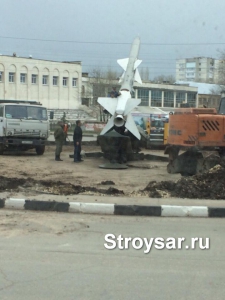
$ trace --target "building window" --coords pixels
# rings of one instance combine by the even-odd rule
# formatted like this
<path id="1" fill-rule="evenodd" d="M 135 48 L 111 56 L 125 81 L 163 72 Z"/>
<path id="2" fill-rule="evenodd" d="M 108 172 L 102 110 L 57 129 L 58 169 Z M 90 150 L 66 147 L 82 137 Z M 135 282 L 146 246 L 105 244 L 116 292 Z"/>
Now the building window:
<path id="1" fill-rule="evenodd" d="M 15 73 L 10 72 L 9 75 L 9 82 L 14 83 L 15 81 Z"/>
<path id="2" fill-rule="evenodd" d="M 151 106 L 160 107 L 162 106 L 162 91 L 160 90 L 152 90 L 151 95 Z"/>
<path id="3" fill-rule="evenodd" d="M 43 85 L 47 85 L 48 83 L 48 76 L 47 75 L 43 75 L 42 83 Z"/>
<path id="4" fill-rule="evenodd" d="M 86 94 L 85 93 L 85 87 L 86 86 L 82 85 L 82 95 Z"/>
<path id="5" fill-rule="evenodd" d="M 0 82 L 3 82 L 3 72 L 0 71 Z"/>
<path id="6" fill-rule="evenodd" d="M 26 83 L 26 74 L 25 73 L 21 73 L 20 76 L 20 82 L 22 83 Z"/>
<path id="7" fill-rule="evenodd" d="M 32 84 L 37 84 L 37 75 L 36 74 L 32 74 L 31 80 Z"/>
<path id="8" fill-rule="evenodd" d="M 188 103 L 190 107 L 196 107 L 196 93 L 192 93 L 191 92 L 187 93 L 187 103 Z M 203 101 L 204 103 L 204 99 L 203 97 Z"/>
<path id="9" fill-rule="evenodd" d="M 75 87 L 76 87 L 77 83 L 77 78 L 72 78 L 72 86 Z"/>
<path id="10" fill-rule="evenodd" d="M 195 73 L 193 72 L 187 72 L 186 75 L 187 78 L 194 78 L 195 77 Z"/>
<path id="11" fill-rule="evenodd" d="M 68 78 L 69 77 L 63 77 L 63 86 L 67 86 Z"/>
<path id="12" fill-rule="evenodd" d="M 138 98 L 142 100 L 141 101 L 140 106 L 149 106 L 149 90 L 147 89 L 138 89 Z"/>
<path id="13" fill-rule="evenodd" d="M 176 92 L 176 107 L 180 107 L 180 104 L 185 102 L 185 92 Z"/>
<path id="14" fill-rule="evenodd" d="M 164 94 L 164 107 L 174 107 L 174 92 L 170 91 L 165 91 Z"/>
<path id="15" fill-rule="evenodd" d="M 53 86 L 57 86 L 58 84 L 58 76 L 53 76 Z"/>

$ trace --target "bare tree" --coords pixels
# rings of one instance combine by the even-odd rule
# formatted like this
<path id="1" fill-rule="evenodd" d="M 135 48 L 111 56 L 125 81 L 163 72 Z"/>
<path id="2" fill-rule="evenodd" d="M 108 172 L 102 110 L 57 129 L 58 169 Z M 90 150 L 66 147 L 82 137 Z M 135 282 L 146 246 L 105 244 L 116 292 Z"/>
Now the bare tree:
<path id="1" fill-rule="evenodd" d="M 175 82 L 175 78 L 174 75 L 160 75 L 155 77 L 154 76 L 153 82 L 158 83 L 166 83 L 164 82 L 171 84 L 173 84 Z"/>
<path id="2" fill-rule="evenodd" d="M 219 61 L 217 71 L 218 75 L 218 79 L 216 81 L 218 82 L 215 82 L 221 85 L 225 85 L 225 50 L 223 50 L 218 52 L 220 53 L 219 57 Z"/>
<path id="3" fill-rule="evenodd" d="M 147 67 L 143 68 L 140 68 L 140 75 L 142 80 L 145 81 L 149 81 L 149 68 Z"/>
<path id="4" fill-rule="evenodd" d="M 210 93 L 213 95 L 220 95 L 221 94 L 222 86 L 218 85 L 218 86 L 211 88 L 210 89 Z"/>
<path id="5" fill-rule="evenodd" d="M 91 82 L 93 86 L 93 103 L 97 105 L 97 101 L 98 97 L 105 97 L 108 95 L 109 91 L 112 87 L 113 86 L 119 87 L 118 82 L 118 76 L 119 78 L 118 72 L 114 71 L 113 72 L 109 66 L 108 68 L 105 72 L 100 68 L 96 68 L 94 69 L 90 72 Z"/>
<path id="6" fill-rule="evenodd" d="M 90 84 L 92 87 L 92 97 L 93 95 L 92 107 L 93 111 L 95 111 L 98 116 L 99 121 L 106 121 L 108 117 L 103 111 L 102 107 L 97 103 L 98 96 L 99 97 L 107 97 L 112 87 L 119 87 L 118 82 L 119 75 L 118 72 L 112 70 L 109 66 L 106 71 L 99 67 L 95 67 L 89 74 L 90 74 L 89 81 L 90 79 Z"/>

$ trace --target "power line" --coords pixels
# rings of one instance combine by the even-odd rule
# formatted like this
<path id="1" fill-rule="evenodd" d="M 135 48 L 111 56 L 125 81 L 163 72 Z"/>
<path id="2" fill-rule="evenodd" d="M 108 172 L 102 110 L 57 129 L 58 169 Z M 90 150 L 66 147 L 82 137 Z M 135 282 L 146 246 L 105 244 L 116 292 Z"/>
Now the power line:
<path id="1" fill-rule="evenodd" d="M 64 40 L 44 39 L 25 38 L 21 37 L 14 37 L 4 36 L 0 36 L 0 38 L 6 39 L 23 40 L 33 41 L 50 42 L 70 43 L 82 44 L 86 44 L 113 45 L 129 45 L 132 43 L 122 42 L 108 42 L 80 41 Z M 180 46 L 199 45 L 225 45 L 225 42 L 207 42 L 202 43 L 141 43 L 141 45 L 156 46 Z"/>

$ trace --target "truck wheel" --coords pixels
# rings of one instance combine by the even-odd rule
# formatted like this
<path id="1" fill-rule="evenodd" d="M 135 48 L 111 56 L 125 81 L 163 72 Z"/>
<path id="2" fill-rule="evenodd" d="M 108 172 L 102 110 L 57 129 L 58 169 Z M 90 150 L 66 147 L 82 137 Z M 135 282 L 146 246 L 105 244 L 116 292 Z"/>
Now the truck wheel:
<path id="1" fill-rule="evenodd" d="M 45 151 L 45 145 L 41 146 L 36 147 L 36 151 L 37 155 L 43 155 Z"/>
<path id="2" fill-rule="evenodd" d="M 4 145 L 2 144 L 0 144 L 0 155 L 3 155 L 4 147 Z"/>

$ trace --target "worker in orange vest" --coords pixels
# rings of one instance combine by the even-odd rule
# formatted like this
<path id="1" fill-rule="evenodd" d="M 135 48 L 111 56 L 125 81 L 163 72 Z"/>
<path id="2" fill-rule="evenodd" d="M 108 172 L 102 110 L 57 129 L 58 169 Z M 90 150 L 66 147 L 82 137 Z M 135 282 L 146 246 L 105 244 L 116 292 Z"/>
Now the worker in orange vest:
<path id="1" fill-rule="evenodd" d="M 65 146 L 67 143 L 66 138 L 67 140 L 68 134 L 68 130 L 71 126 L 71 124 L 69 123 L 65 123 L 63 127 L 63 130 L 65 134 L 65 138 L 64 142 Z"/>

